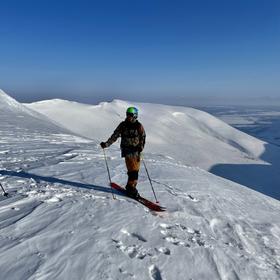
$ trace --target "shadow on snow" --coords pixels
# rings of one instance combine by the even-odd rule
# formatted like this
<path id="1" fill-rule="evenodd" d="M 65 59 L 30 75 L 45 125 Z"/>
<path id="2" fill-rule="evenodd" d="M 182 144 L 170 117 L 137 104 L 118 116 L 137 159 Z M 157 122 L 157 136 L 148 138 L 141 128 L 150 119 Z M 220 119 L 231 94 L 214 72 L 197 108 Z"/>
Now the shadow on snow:
<path id="1" fill-rule="evenodd" d="M 280 174 L 279 170 L 280 162 L 280 149 L 278 146 L 271 144 L 266 144 L 264 153 L 262 154 L 260 158 L 269 164 L 218 164 L 213 166 L 209 171 L 214 174 L 238 183 L 246 186 L 252 189 L 274 198 L 280 200 Z"/>
<path id="2" fill-rule="evenodd" d="M 109 187 L 100 186 L 71 181 L 52 177 L 43 176 L 25 172 L 24 171 L 16 172 L 14 171 L 0 170 L 0 175 L 17 177 L 22 178 L 29 179 L 33 179 L 36 181 L 44 181 L 50 183 L 58 183 L 64 185 L 91 190 L 93 190 L 106 193 L 112 193 L 112 192 L 116 193 L 121 196 L 125 196 L 124 195 L 114 190 L 113 190 Z"/>

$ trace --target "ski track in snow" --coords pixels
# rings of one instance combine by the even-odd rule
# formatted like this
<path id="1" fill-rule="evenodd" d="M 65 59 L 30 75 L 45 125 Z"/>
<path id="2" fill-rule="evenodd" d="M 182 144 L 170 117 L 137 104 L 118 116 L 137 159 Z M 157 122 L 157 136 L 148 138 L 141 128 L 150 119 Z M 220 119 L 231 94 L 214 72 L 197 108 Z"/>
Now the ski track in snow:
<path id="1" fill-rule="evenodd" d="M 163 213 L 154 213 L 135 201 L 116 193 L 116 200 L 112 199 L 111 190 L 108 186 L 107 174 L 102 152 L 96 143 L 71 135 L 46 131 L 39 133 L 30 127 L 26 128 L 7 126 L 1 123 L 0 128 L 1 149 L 0 154 L 0 172 L 1 182 L 8 193 L 8 197 L 0 196 L 0 267 L 1 279 L 9 280 L 26 279 L 36 280 L 49 279 L 139 279 L 143 280 L 182 279 L 243 279 L 248 280 L 263 279 L 276 280 L 280 279 L 280 202 L 208 173 L 198 168 L 185 165 L 170 157 L 147 153 L 145 157 L 160 203 L 168 209 Z M 118 149 L 114 147 L 107 151 L 108 161 L 112 174 L 112 180 L 124 185 L 127 179 L 126 171 Z M 139 191 L 145 197 L 153 199 L 151 188 L 143 167 L 139 175 Z M 182 114 L 174 114 L 180 118 Z"/>
<path id="2" fill-rule="evenodd" d="M 191 268 L 185 262 L 190 261 L 193 265 L 197 262 L 194 254 L 198 254 L 213 279 L 254 279 L 269 272 L 272 280 L 280 275 L 279 246 L 274 246 L 279 243 L 279 225 L 248 223 L 243 218 L 222 216 L 225 205 L 220 203 L 218 198 L 211 197 L 210 193 L 204 193 L 195 188 L 198 184 L 188 182 L 194 187 L 185 192 L 181 186 L 187 182 L 182 179 L 155 178 L 164 185 L 157 185 L 158 194 L 169 210 L 159 215 L 152 213 L 135 201 L 117 194 L 117 201 L 112 201 L 110 191 L 102 192 L 89 189 L 82 189 L 57 183 L 51 183 L 26 177 L 8 176 L 4 173 L 2 181 L 8 192 L 15 192 L 11 196 L 0 200 L 1 230 L 0 246 L 2 259 L 7 255 L 15 257 L 15 253 L 22 249 L 21 260 L 11 267 L 20 275 L 32 279 L 46 279 L 50 277 L 58 279 L 71 272 L 70 280 L 82 274 L 87 279 L 87 274 L 82 273 L 83 267 L 91 267 L 89 261 L 85 259 L 86 264 L 73 266 L 73 261 L 67 261 L 63 267 L 61 249 L 68 255 L 78 254 L 90 259 L 92 254 L 100 259 L 99 264 L 92 270 L 99 280 L 114 275 L 115 279 L 141 279 L 163 279 L 170 279 L 169 263 L 176 267 L 177 259 L 181 257 L 187 269 L 179 264 L 179 269 L 186 272 Z M 90 150 L 83 144 L 74 149 L 62 151 L 45 158 L 39 152 L 41 160 L 35 168 L 28 170 L 24 169 L 27 156 L 17 158 L 19 170 L 25 170 L 26 174 L 44 174 L 47 178 L 53 176 L 67 180 L 79 180 L 84 183 L 90 173 L 95 173 L 91 178 L 95 185 L 106 185 L 106 172 L 103 162 L 93 162 L 102 158 L 99 151 Z M 112 167 L 113 179 L 124 184 L 126 180 L 126 173 L 121 159 L 115 155 L 118 151 L 113 151 L 108 160 Z M 149 184 L 142 169 L 140 179 L 141 193 L 145 196 L 150 195 Z M 61 234 L 54 230 L 64 218 L 62 224 L 69 219 L 73 221 L 73 213 L 77 218 L 72 226 L 67 221 Z M 81 233 L 80 227 L 85 232 L 84 239 L 76 238 L 72 241 L 74 235 Z M 188 167 L 186 170 L 195 176 L 200 171 Z M 101 248 L 106 243 L 112 243 L 104 248 L 111 256 L 105 256 Z M 50 234 L 50 241 L 43 246 L 46 234 Z M 105 267 L 106 262 L 112 269 L 116 266 L 115 274 Z M 120 228 L 110 229 L 112 221 Z M 35 167 L 38 159 L 32 150 Z M 7 279 L 12 279 L 10 271 L 6 271 Z M 154 161 L 153 165 L 162 164 L 159 159 Z M 191 278 L 195 279 L 196 272 L 190 272 Z M 117 212 L 109 215 L 106 209 Z M 170 166 L 167 161 L 164 166 L 170 170 Z M 104 235 L 107 231 L 111 232 L 111 237 Z M 146 268 L 146 277 L 140 269 Z M 211 184 L 211 181 L 205 180 L 204 185 Z M 239 274 L 245 269 L 245 277 Z M 206 279 L 202 274 L 197 279 Z M 113 265 L 117 258 L 119 264 Z M 83 168 L 76 169 L 81 163 Z M 45 151 L 49 156 L 51 151 Z M 71 209 L 71 215 L 66 213 Z M 4 261 L 4 265 L 11 264 Z M 24 269 L 27 263 L 28 270 Z M 39 224 L 34 226 L 39 219 Z M 52 246 L 53 241 L 57 246 Z"/>

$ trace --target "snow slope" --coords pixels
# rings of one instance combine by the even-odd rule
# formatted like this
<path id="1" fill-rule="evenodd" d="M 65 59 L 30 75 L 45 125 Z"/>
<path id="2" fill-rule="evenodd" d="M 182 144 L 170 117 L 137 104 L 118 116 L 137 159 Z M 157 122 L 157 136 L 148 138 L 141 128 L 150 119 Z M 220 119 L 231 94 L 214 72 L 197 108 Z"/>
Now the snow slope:
<path id="1" fill-rule="evenodd" d="M 29 104 L 27 106 L 45 115 L 59 123 L 68 129 L 87 137 L 101 141 L 107 139 L 116 127 L 125 117 L 125 111 L 128 106 L 133 105 L 138 107 L 140 112 L 140 120 L 145 126 L 147 134 L 147 142 L 146 151 L 167 155 L 175 158 L 185 164 L 196 166 L 206 169 L 210 169 L 214 165 L 218 163 L 253 164 L 265 164 L 260 158 L 265 149 L 265 142 L 259 140 L 235 129 L 209 114 L 202 111 L 190 108 L 152 104 L 139 103 L 133 104 L 124 101 L 116 100 L 110 103 L 105 102 L 98 105 L 94 106 L 56 99 L 56 100 L 43 101 Z"/>
<path id="2" fill-rule="evenodd" d="M 45 116 L 29 108 L 18 102 L 14 99 L 1 90 L 0 91 L 0 117 L 2 125 L 2 130 L 5 126 L 5 129 L 10 130 L 11 133 L 13 133 L 12 129 L 19 129 L 30 132 L 35 132 L 37 129 L 40 134 L 41 131 L 45 132 L 46 131 L 53 133 L 70 133 L 67 129 L 62 127 L 55 123 Z"/>
<path id="3" fill-rule="evenodd" d="M 70 130 L 100 142 L 108 139 L 115 128 L 124 118 L 127 107 L 133 105 L 138 107 L 140 111 L 139 119 L 144 124 L 147 134 L 147 144 L 144 152 L 167 156 L 185 165 L 199 167 L 217 175 L 246 186 L 280 200 L 280 191 L 278 187 L 280 179 L 279 167 L 280 163 L 280 148 L 253 137 L 240 131 L 211 115 L 202 111 L 191 108 L 153 104 L 138 103 L 134 104 L 125 101 L 115 100 L 110 103 L 104 102 L 95 106 L 60 100 L 50 100 L 31 104 L 27 106 L 49 117 Z M 116 142 L 115 147 L 120 146 Z"/>
<path id="4" fill-rule="evenodd" d="M 145 157 L 159 201 L 169 210 L 165 213 L 157 214 L 149 211 L 140 204 L 118 194 L 116 200 L 112 199 L 102 152 L 97 143 L 68 134 L 56 134 L 33 120 L 33 131 L 19 125 L 20 118 L 15 118 L 15 111 L 11 110 L 1 116 L 0 129 L 0 138 L 1 182 L 10 196 L 6 198 L 0 196 L 0 271 L 1 279 L 9 280 L 36 279 L 138 279 L 142 280 L 205 279 L 242 279 L 247 280 L 264 279 L 275 280 L 280 278 L 280 202 L 234 183 L 211 174 L 197 167 L 192 167 L 163 154 L 146 153 Z M 124 185 L 126 181 L 126 172 L 117 146 L 113 146 L 107 153 L 112 179 Z M 139 179 L 139 190 L 143 196 L 153 199 L 151 189 L 145 173 L 142 167 Z M 107 120 L 100 117 L 100 131 Z M 106 112 L 106 106 L 111 107 L 108 103 L 100 104 Z M 168 145 L 165 148 L 168 153 L 173 148 Z M 6 129 L 8 119 L 10 127 Z"/>
<path id="5" fill-rule="evenodd" d="M 214 114 L 231 125 L 241 130 L 267 142 L 275 144 L 280 146 L 280 107 L 272 107 L 258 108 L 260 107 L 253 108 L 235 107 L 230 110 L 227 108 L 207 108 Z"/>

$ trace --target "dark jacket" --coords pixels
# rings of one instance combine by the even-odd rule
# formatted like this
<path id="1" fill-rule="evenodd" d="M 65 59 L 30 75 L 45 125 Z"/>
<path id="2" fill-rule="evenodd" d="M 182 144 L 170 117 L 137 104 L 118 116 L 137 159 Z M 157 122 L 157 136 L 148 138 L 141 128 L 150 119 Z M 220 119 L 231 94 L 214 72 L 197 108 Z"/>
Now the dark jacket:
<path id="1" fill-rule="evenodd" d="M 144 128 L 142 124 L 137 120 L 134 122 L 124 121 L 120 123 L 106 143 L 107 146 L 109 146 L 115 142 L 120 136 L 121 138 L 121 143 L 120 145 L 122 153 L 122 157 L 129 155 L 135 156 L 139 156 L 140 152 L 144 149 L 146 136 Z"/>

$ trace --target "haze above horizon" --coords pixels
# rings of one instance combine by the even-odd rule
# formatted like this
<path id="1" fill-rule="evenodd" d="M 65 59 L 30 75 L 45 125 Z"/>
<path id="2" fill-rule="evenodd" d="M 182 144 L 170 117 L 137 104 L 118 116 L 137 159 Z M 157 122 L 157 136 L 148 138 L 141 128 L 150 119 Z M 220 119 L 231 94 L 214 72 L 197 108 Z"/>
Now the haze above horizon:
<path id="1" fill-rule="evenodd" d="M 275 0 L 267 1 L 256 0 L 218 1 L 108 1 L 104 2 L 96 1 L 15 1 L 1 3 L 0 14 L 0 78 L 0 88 L 21 102 L 29 102 L 46 99 L 60 98 L 87 103 L 93 103 L 115 99 L 123 99 L 135 101 L 171 103 L 194 102 L 213 105 L 214 102 L 232 104 L 244 100 L 248 102 L 279 104 L 280 82 L 279 76 L 280 70 L 280 19 L 279 14 L 280 2 Z"/>

